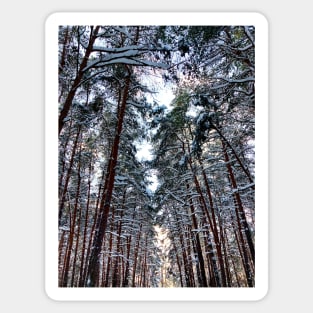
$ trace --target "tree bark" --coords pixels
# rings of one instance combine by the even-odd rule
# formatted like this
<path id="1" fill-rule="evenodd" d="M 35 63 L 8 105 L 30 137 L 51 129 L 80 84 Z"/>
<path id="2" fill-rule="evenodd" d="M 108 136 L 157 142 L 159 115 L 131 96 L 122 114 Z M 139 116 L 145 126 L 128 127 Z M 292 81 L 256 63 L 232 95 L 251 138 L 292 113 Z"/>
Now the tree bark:
<path id="1" fill-rule="evenodd" d="M 79 126 L 77 130 L 75 141 L 72 150 L 71 157 L 69 166 L 65 180 L 65 183 L 62 192 L 63 193 L 59 195 L 60 199 L 59 211 L 58 220 L 59 226 L 61 225 L 61 221 L 64 207 L 65 199 L 68 187 L 69 181 L 71 176 L 74 159 L 75 156 L 78 143 L 81 132 L 81 126 Z M 61 186 L 61 181 L 60 184 Z"/>
<path id="2" fill-rule="evenodd" d="M 88 181 L 88 185 L 87 200 L 85 217 L 84 224 L 83 240 L 82 251 L 80 267 L 79 280 L 79 287 L 83 287 L 84 285 L 84 270 L 86 266 L 85 263 L 85 257 L 86 241 L 88 228 L 89 210 L 90 203 L 91 183 L 92 161 L 92 157 L 90 160 L 89 168 Z"/>
<path id="3" fill-rule="evenodd" d="M 65 261 L 63 271 L 64 273 L 61 287 L 67 287 L 68 281 L 69 273 L 71 258 L 73 244 L 75 231 L 76 222 L 76 218 L 78 210 L 78 201 L 80 197 L 80 191 L 81 177 L 80 168 L 81 164 L 80 160 L 81 152 L 79 152 L 78 169 L 78 181 L 76 190 L 75 201 L 74 209 L 72 217 L 70 231 L 68 244 Z M 74 269 L 73 267 L 72 272 Z"/>
<path id="4" fill-rule="evenodd" d="M 120 138 L 122 131 L 123 123 L 129 91 L 130 83 L 130 70 L 127 68 L 129 75 L 126 79 L 121 105 L 118 114 L 118 119 L 115 137 L 114 139 L 110 161 L 109 159 L 107 174 L 108 172 L 107 188 L 104 190 L 100 205 L 100 212 L 99 217 L 97 223 L 95 236 L 93 244 L 92 251 L 88 271 L 88 278 L 87 287 L 97 287 L 99 278 L 98 276 L 99 272 L 99 256 L 106 228 L 111 202 L 114 185 L 115 174 L 118 156 Z"/>
<path id="5" fill-rule="evenodd" d="M 245 233 L 253 263 L 254 265 L 255 253 L 254 246 L 249 226 L 246 220 L 245 214 L 243 208 L 240 196 L 238 190 L 234 194 L 234 199 L 235 209 L 237 220 L 239 237 L 243 255 L 243 259 L 245 267 L 247 280 L 249 287 L 253 287 L 254 283 L 253 282 L 253 277 L 252 271 L 250 267 L 248 257 L 247 250 L 245 246 L 245 242 L 243 237 L 243 233 Z M 231 183 L 233 189 L 237 190 L 237 184 L 230 164 L 228 154 L 224 142 L 222 142 L 223 146 L 224 153 L 226 166 L 228 170 L 229 176 Z"/>
<path id="6" fill-rule="evenodd" d="M 142 225 L 141 223 L 140 225 L 136 241 L 136 244 L 134 252 L 134 262 L 132 276 L 132 287 L 136 287 L 136 274 L 138 259 L 138 254 L 140 241 L 141 237 Z"/>
<path id="7" fill-rule="evenodd" d="M 96 26 L 94 30 L 93 31 L 93 27 L 91 27 L 91 33 L 89 42 L 83 59 L 78 72 L 72 86 L 66 99 L 62 109 L 59 116 L 59 136 L 64 126 L 64 120 L 67 116 L 70 109 L 77 90 L 77 88 L 81 82 L 84 74 L 84 69 L 86 66 L 91 53 L 92 53 L 93 46 L 97 36 L 100 26 Z"/>
<path id="8" fill-rule="evenodd" d="M 198 260 L 197 260 L 199 267 L 199 273 L 198 278 L 200 286 L 198 287 L 208 287 L 207 279 L 205 269 L 204 260 L 201 245 L 198 229 L 198 224 L 196 219 L 194 206 L 192 200 L 192 199 L 189 200 L 190 204 L 190 211 L 191 211 L 193 227 L 196 231 L 195 235 L 195 239 L 196 247 L 195 245 Z M 189 185 L 187 183 L 187 190 L 189 189 Z"/>

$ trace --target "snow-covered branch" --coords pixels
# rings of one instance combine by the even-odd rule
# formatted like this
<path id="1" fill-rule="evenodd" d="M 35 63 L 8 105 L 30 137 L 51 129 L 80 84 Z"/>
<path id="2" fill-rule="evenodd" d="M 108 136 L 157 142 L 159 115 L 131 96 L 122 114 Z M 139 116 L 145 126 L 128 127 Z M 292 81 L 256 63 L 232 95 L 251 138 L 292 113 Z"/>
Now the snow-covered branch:
<path id="1" fill-rule="evenodd" d="M 244 29 L 245 33 L 251 42 L 253 46 L 255 46 L 254 37 L 253 39 L 252 35 L 249 30 L 248 26 L 245 26 Z"/>
<path id="2" fill-rule="evenodd" d="M 248 77 L 240 79 L 231 79 L 223 77 L 215 77 L 212 79 L 217 79 L 225 81 L 229 83 L 240 83 L 249 82 L 253 82 L 255 81 L 255 77 L 251 76 L 249 77 Z M 226 86 L 225 84 L 224 86 Z"/>

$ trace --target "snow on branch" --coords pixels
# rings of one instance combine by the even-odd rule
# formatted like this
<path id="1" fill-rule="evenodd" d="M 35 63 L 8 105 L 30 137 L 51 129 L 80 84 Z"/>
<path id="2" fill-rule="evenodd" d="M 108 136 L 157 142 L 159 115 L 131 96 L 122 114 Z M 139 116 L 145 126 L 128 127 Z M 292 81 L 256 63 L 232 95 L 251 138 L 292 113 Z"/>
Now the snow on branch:
<path id="1" fill-rule="evenodd" d="M 83 70 L 85 72 L 90 69 L 92 68 L 104 66 L 112 64 L 124 64 L 140 66 L 148 66 L 155 67 L 163 69 L 168 69 L 169 66 L 167 64 L 149 61 L 150 60 L 138 59 L 133 58 L 143 53 L 137 50 L 129 50 L 127 51 L 122 53 L 118 53 L 104 57 L 105 58 L 101 57 L 89 63 Z"/>
<path id="2" fill-rule="evenodd" d="M 253 45 L 254 46 L 255 45 L 254 40 L 250 32 L 248 27 L 246 25 L 244 28 L 245 33 Z"/>
<path id="3" fill-rule="evenodd" d="M 179 198 L 171 192 L 169 191 L 168 193 L 177 201 L 185 205 L 185 202 Z"/>
<path id="4" fill-rule="evenodd" d="M 111 234 L 113 236 L 119 237 L 124 239 L 128 239 L 123 235 L 119 235 L 118 233 L 111 231 L 106 231 L 107 234 Z"/>
<path id="5" fill-rule="evenodd" d="M 115 53 L 126 52 L 124 51 L 132 50 L 136 50 L 142 52 L 150 52 L 157 51 L 162 52 L 167 51 L 171 51 L 174 49 L 168 46 L 158 47 L 154 46 L 134 45 L 129 45 L 131 46 L 127 46 L 111 48 L 103 46 L 93 46 L 92 51 L 93 52 Z"/>
<path id="6" fill-rule="evenodd" d="M 119 26 L 117 27 L 111 27 L 115 30 L 121 33 L 122 33 L 128 38 L 132 40 L 134 39 L 132 35 L 130 34 L 125 26 Z"/>
<path id="7" fill-rule="evenodd" d="M 138 50 L 127 50 L 127 51 L 119 53 L 113 54 L 108 55 L 104 57 L 101 56 L 97 59 L 89 63 L 83 70 L 84 72 L 90 69 L 91 68 L 107 64 L 110 64 L 110 61 L 116 59 L 114 60 L 118 60 L 120 58 L 125 58 L 137 56 L 139 54 Z M 118 62 L 113 62 L 116 63 L 120 63 Z"/>
<path id="8" fill-rule="evenodd" d="M 233 194 L 238 192 L 241 191 L 248 189 L 255 186 L 255 183 L 251 183 L 246 185 L 245 186 L 239 187 L 235 189 L 232 189 L 231 193 Z"/>
<path id="9" fill-rule="evenodd" d="M 137 108 L 145 108 L 146 107 L 145 104 L 140 104 L 133 101 L 127 101 L 127 104 L 131 105 Z"/>
<path id="10" fill-rule="evenodd" d="M 105 62 L 102 64 L 103 66 L 111 64 L 119 64 L 117 63 L 124 64 L 140 66 L 148 66 L 157 67 L 163 69 L 167 69 L 168 67 L 169 66 L 163 63 L 151 62 L 152 61 L 134 59 L 130 58 L 120 58 Z"/>
<path id="11" fill-rule="evenodd" d="M 237 83 L 252 82 L 250 81 L 254 82 L 255 81 L 255 77 L 251 76 L 249 77 L 248 77 L 241 79 L 230 79 L 223 77 L 214 77 L 214 79 L 218 79 L 223 80 L 229 83 Z"/>

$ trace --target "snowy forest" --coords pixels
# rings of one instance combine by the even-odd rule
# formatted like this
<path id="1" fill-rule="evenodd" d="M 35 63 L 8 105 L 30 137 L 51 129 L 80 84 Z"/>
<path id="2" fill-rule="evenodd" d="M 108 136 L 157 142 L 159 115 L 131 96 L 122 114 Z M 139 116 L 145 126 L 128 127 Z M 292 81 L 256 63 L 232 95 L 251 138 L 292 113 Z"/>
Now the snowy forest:
<path id="1" fill-rule="evenodd" d="M 255 27 L 247 25 L 228 26 L 111 26 L 59 25 L 58 41 L 58 99 L 59 103 L 58 130 L 58 226 L 58 284 L 62 287 L 255 287 Z"/>

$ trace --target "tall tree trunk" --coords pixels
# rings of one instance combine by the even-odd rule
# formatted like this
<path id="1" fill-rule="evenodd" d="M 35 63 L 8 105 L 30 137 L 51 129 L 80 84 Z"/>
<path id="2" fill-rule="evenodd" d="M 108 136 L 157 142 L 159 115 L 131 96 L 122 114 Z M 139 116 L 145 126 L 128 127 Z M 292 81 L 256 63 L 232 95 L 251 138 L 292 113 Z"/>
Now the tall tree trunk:
<path id="1" fill-rule="evenodd" d="M 63 261 L 65 258 L 64 251 L 65 241 L 66 235 L 65 237 L 66 231 L 64 230 L 62 230 L 61 239 L 60 237 L 58 251 L 59 253 L 58 258 L 59 270 L 58 285 L 60 286 L 62 285 L 63 277 L 64 261 L 62 265 L 62 255 L 63 257 Z M 65 250 L 65 255 L 66 253 L 66 248 Z"/>
<path id="2" fill-rule="evenodd" d="M 128 236 L 126 240 L 126 246 L 127 250 L 126 255 L 126 261 L 125 272 L 124 276 L 123 287 L 129 287 L 129 274 L 130 264 L 129 257 L 130 259 L 131 242 L 131 236 Z"/>
<path id="3" fill-rule="evenodd" d="M 226 282 L 225 269 L 223 260 L 220 240 L 219 238 L 217 225 L 216 223 L 214 209 L 212 195 L 208 183 L 207 178 L 202 165 L 200 158 L 198 158 L 202 172 L 203 177 L 208 195 L 211 210 L 212 218 L 211 218 L 208 210 L 206 201 L 202 192 L 199 181 L 195 172 L 191 157 L 189 157 L 188 160 L 189 166 L 193 176 L 195 185 L 200 198 L 201 206 L 204 215 L 208 221 L 213 234 L 216 249 L 220 268 L 221 280 L 221 284 L 220 281 L 219 276 L 217 272 L 217 268 L 215 258 L 211 258 L 212 263 L 214 270 L 214 274 L 216 283 L 218 287 L 221 286 L 226 287 Z M 189 143 L 187 142 L 188 151 L 189 155 L 191 155 L 191 151 Z M 185 154 L 184 144 L 183 150 Z"/>
<path id="4" fill-rule="evenodd" d="M 63 68 L 65 64 L 65 59 L 67 47 L 69 39 L 69 26 L 67 26 L 65 32 L 64 39 L 62 45 L 63 43 L 63 48 L 62 50 L 61 57 L 59 65 L 59 75 L 63 72 Z"/>
<path id="5" fill-rule="evenodd" d="M 140 285 L 140 287 L 145 287 L 147 286 L 146 281 L 146 275 L 147 253 L 148 240 L 148 236 L 146 233 L 145 243 L 143 251 L 144 254 L 141 266 Z"/>
<path id="6" fill-rule="evenodd" d="M 82 211 L 82 207 L 80 205 L 79 207 L 79 215 L 77 223 L 75 227 L 75 229 L 77 225 L 76 237 L 75 240 L 76 241 L 75 245 L 75 249 L 73 261 L 72 270 L 72 274 L 70 286 L 73 287 L 75 286 L 75 281 L 79 281 L 75 279 L 77 259 L 79 245 L 80 241 L 81 227 Z M 80 185 L 81 183 L 81 175 L 79 174 L 78 184 Z M 80 196 L 78 193 L 78 199 L 77 197 L 76 201 L 79 201 Z"/>
<path id="7" fill-rule="evenodd" d="M 126 79 L 121 105 L 119 109 L 117 127 L 112 149 L 111 157 L 108 164 L 108 179 L 107 188 L 104 190 L 100 205 L 100 212 L 96 228 L 95 237 L 93 243 L 92 251 L 89 264 L 88 271 L 88 278 L 87 287 L 97 287 L 99 282 L 99 257 L 101 249 L 108 218 L 111 202 L 114 184 L 115 174 L 117 162 L 119 147 L 120 138 L 122 131 L 124 117 L 125 113 L 129 90 L 130 84 L 130 72 L 128 67 L 129 75 Z"/>
<path id="8" fill-rule="evenodd" d="M 124 213 L 125 208 L 126 190 L 126 188 L 123 195 L 123 198 L 121 207 L 122 209 L 120 217 L 119 215 L 118 229 L 117 233 L 117 237 L 116 250 L 118 256 L 120 252 L 121 239 L 122 227 L 122 221 Z M 121 257 L 117 256 L 116 255 L 115 260 L 113 267 L 112 287 L 119 287 L 120 277 L 121 272 L 120 274 L 118 271 L 119 264 L 120 258 Z"/>
<path id="9" fill-rule="evenodd" d="M 131 246 L 132 238 L 135 236 L 132 236 L 131 234 L 127 236 L 126 243 L 126 250 L 127 248 L 126 257 L 126 262 L 124 278 L 123 283 L 123 287 L 129 287 L 130 283 L 129 281 L 130 279 L 130 260 Z M 134 206 L 134 208 L 131 221 L 131 227 L 129 228 L 133 229 L 134 225 L 134 221 L 136 214 L 136 209 Z"/>
<path id="10" fill-rule="evenodd" d="M 132 271 L 132 287 L 136 287 L 136 283 L 135 278 L 136 280 L 136 274 L 138 259 L 138 255 L 140 242 L 142 229 L 142 224 L 140 224 L 140 225 L 136 241 L 136 244 L 134 252 L 134 263 Z"/>
<path id="11" fill-rule="evenodd" d="M 227 145 L 231 150 L 235 157 L 238 162 L 238 163 L 246 175 L 248 179 L 251 184 L 251 188 L 254 190 L 255 189 L 254 182 L 248 169 L 244 166 L 235 150 L 228 140 L 226 138 L 219 129 L 218 127 L 214 126 L 212 127 L 215 129 L 222 139 L 224 149 L 226 148 L 225 145 Z"/>
<path id="12" fill-rule="evenodd" d="M 234 191 L 234 201 L 235 209 L 237 220 L 240 243 L 243 255 L 243 259 L 245 267 L 247 280 L 249 287 L 253 287 L 254 283 L 253 282 L 253 276 L 251 268 L 249 262 L 248 255 L 243 236 L 243 233 L 245 233 L 253 263 L 254 263 L 255 254 L 254 250 L 254 246 L 249 226 L 246 220 L 245 214 L 243 208 L 240 196 L 238 191 Z M 237 185 L 229 160 L 228 154 L 224 142 L 222 142 L 223 146 L 225 161 L 229 176 L 232 187 L 235 190 L 237 190 Z"/>
<path id="13" fill-rule="evenodd" d="M 191 229 L 192 229 L 190 225 L 186 226 L 186 233 L 187 239 L 186 237 L 187 245 L 186 247 L 187 253 L 186 252 L 188 264 L 187 262 L 190 281 L 190 287 L 196 287 L 194 270 L 193 269 L 193 265 L 191 257 L 192 255 L 191 247 L 192 247 Z"/>
<path id="14" fill-rule="evenodd" d="M 67 287 L 69 274 L 71 258 L 73 243 L 74 239 L 76 222 L 76 218 L 78 210 L 78 203 L 80 196 L 81 172 L 80 174 L 81 163 L 80 161 L 81 151 L 79 152 L 78 169 L 78 179 L 76 191 L 75 200 L 74 210 L 72 215 L 70 231 L 68 245 L 67 250 L 64 267 L 63 272 L 64 272 L 63 277 L 63 279 L 61 287 Z M 74 268 L 72 268 L 73 272 Z"/>
<path id="15" fill-rule="evenodd" d="M 83 274 L 83 278 L 82 282 L 85 284 L 82 286 L 85 286 L 87 282 L 87 277 L 89 265 L 89 261 L 91 252 L 92 245 L 97 221 L 99 213 L 99 204 L 101 195 L 102 185 L 101 183 L 99 185 L 98 192 L 96 200 L 94 216 L 89 238 L 87 250 L 86 252 L 85 263 Z M 102 182 L 104 179 L 105 173 L 105 169 L 103 169 L 102 174 L 102 176 L 100 182 Z"/>
<path id="16" fill-rule="evenodd" d="M 179 257 L 179 255 L 177 247 L 175 243 L 174 237 L 172 241 L 172 242 L 176 257 L 176 260 L 178 268 L 179 275 L 180 281 L 180 286 L 183 287 L 184 287 L 183 280 L 182 272 L 181 261 Z"/>
<path id="17" fill-rule="evenodd" d="M 74 98 L 78 87 L 82 80 L 84 73 L 84 69 L 86 66 L 91 53 L 92 53 L 93 46 L 100 28 L 100 26 L 96 26 L 94 30 L 92 26 L 91 25 L 91 30 L 90 39 L 83 59 L 80 65 L 79 70 L 67 97 L 64 104 L 59 116 L 59 136 L 64 126 L 64 120 L 67 116 L 72 104 Z"/>
<path id="18" fill-rule="evenodd" d="M 180 245 L 180 251 L 181 249 L 184 271 L 185 279 L 186 283 L 186 287 L 192 287 L 192 278 L 190 278 L 194 275 L 190 272 L 189 265 L 189 263 L 187 255 L 187 251 L 188 249 L 186 246 L 186 241 L 185 235 L 184 226 L 181 220 L 179 220 L 176 210 L 173 210 L 174 216 L 176 220 L 177 225 L 180 225 L 177 229 L 178 236 Z"/>
<path id="19" fill-rule="evenodd" d="M 59 195 L 60 199 L 59 212 L 59 216 L 58 218 L 59 222 L 59 226 L 61 225 L 61 221 L 64 207 L 65 199 L 67 192 L 68 186 L 70 179 L 71 175 L 75 156 L 77 147 L 81 133 L 81 126 L 79 126 L 77 130 L 75 141 L 73 146 L 71 155 L 70 162 L 66 177 L 64 186 L 62 192 L 63 193 Z"/>
<path id="20" fill-rule="evenodd" d="M 207 233 L 207 246 L 208 252 L 207 250 L 208 256 L 208 262 L 211 266 L 213 273 L 211 274 L 214 274 L 210 277 L 209 284 L 210 287 L 221 287 L 221 284 L 219 274 L 218 266 L 216 261 L 216 257 L 215 255 L 213 246 L 211 238 L 211 234 L 208 228 Z"/>
<path id="21" fill-rule="evenodd" d="M 107 261 L 106 272 L 103 272 L 103 277 L 104 287 L 109 287 L 110 279 L 111 268 L 112 262 L 112 257 L 111 253 L 113 245 L 113 240 L 114 222 L 113 223 L 114 219 L 115 212 L 116 211 L 112 210 L 112 221 L 110 230 L 109 241 L 108 252 Z"/>
<path id="22" fill-rule="evenodd" d="M 62 75 L 64 66 L 65 66 L 66 52 L 68 47 L 69 37 L 69 26 L 67 26 L 66 29 L 63 42 L 63 47 L 59 64 L 59 77 Z M 61 83 L 59 96 L 58 99 L 59 104 L 61 100 L 65 89 L 65 86 L 66 84 L 60 80 L 59 79 L 60 85 Z"/>
<path id="23" fill-rule="evenodd" d="M 69 143 L 72 136 L 71 131 L 72 133 L 72 121 L 71 119 L 69 126 L 69 130 L 65 140 L 61 141 L 59 147 L 59 160 L 61 160 L 62 167 L 60 164 L 59 167 L 60 168 L 61 168 L 59 179 L 58 189 L 59 191 L 59 198 L 61 198 L 62 192 L 63 187 L 62 187 L 65 174 L 66 174 L 66 162 L 67 156 L 66 158 L 67 152 L 67 148 Z M 62 154 L 61 152 L 62 150 Z"/>
<path id="24" fill-rule="evenodd" d="M 203 256 L 201 244 L 198 229 L 198 225 L 196 217 L 195 212 L 194 206 L 191 197 L 189 201 L 190 205 L 190 209 L 192 218 L 193 227 L 196 231 L 194 236 L 195 236 L 196 249 L 197 255 L 197 260 L 199 267 L 200 274 L 199 276 L 198 274 L 200 287 L 208 287 L 207 279 L 205 269 L 204 259 Z M 190 189 L 188 183 L 187 186 L 187 190 L 189 190 Z"/>
<path id="25" fill-rule="evenodd" d="M 237 206 L 236 205 L 236 210 L 238 217 L 238 223 L 240 227 L 242 226 L 243 229 L 247 239 L 248 244 L 252 258 L 253 263 L 254 263 L 255 257 L 255 251 L 251 233 L 250 228 L 247 222 L 245 213 L 243 207 L 240 195 L 238 191 L 237 183 L 230 164 L 229 161 L 229 157 L 226 149 L 225 144 L 223 144 L 223 148 L 224 152 L 225 160 L 229 175 L 232 187 L 235 190 L 234 195 Z"/>
<path id="26" fill-rule="evenodd" d="M 211 220 L 210 217 L 208 209 L 200 187 L 199 182 L 197 182 L 199 192 L 204 206 L 204 210 L 212 224 L 210 225 L 212 229 L 213 234 L 217 252 L 218 259 L 220 267 L 222 286 L 225 287 L 227 286 L 225 270 L 225 266 L 223 258 L 222 249 L 222 244 L 220 238 L 216 221 L 214 204 L 213 203 L 213 198 L 211 190 L 209 185 L 208 180 L 201 161 L 200 162 L 201 170 L 203 178 L 203 179 L 206 189 L 212 216 Z M 220 232 L 222 232 L 222 227 L 220 223 L 219 228 Z"/>
<path id="27" fill-rule="evenodd" d="M 83 287 L 84 285 L 84 270 L 86 266 L 85 263 L 85 256 L 86 242 L 88 227 L 89 211 L 90 201 L 91 187 L 91 183 L 92 163 L 92 157 L 90 160 L 89 168 L 88 181 L 88 185 L 87 200 L 85 217 L 84 224 L 83 243 L 82 247 L 82 251 L 80 267 L 79 280 L 79 287 Z"/>

